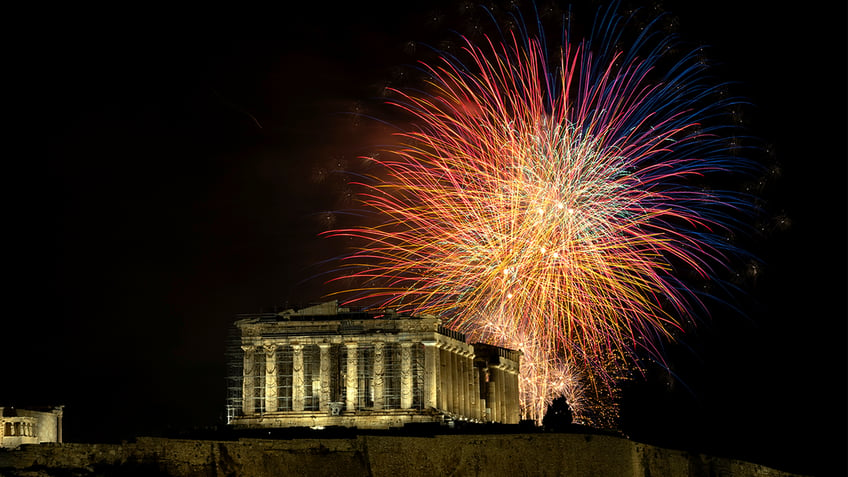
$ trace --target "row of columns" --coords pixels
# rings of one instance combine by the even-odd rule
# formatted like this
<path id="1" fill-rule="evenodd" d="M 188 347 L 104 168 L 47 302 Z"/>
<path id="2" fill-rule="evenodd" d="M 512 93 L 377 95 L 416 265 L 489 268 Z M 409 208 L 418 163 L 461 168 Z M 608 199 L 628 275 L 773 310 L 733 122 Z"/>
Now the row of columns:
<path id="1" fill-rule="evenodd" d="M 423 342 L 425 349 L 425 372 L 424 381 L 425 407 L 430 407 L 472 419 L 481 419 L 483 412 L 482 403 L 479 397 L 479 375 L 474 366 L 473 360 L 474 356 L 472 351 L 465 347 L 443 343 L 435 340 Z"/>
<path id="2" fill-rule="evenodd" d="M 474 365 L 474 354 L 472 348 L 434 340 L 422 341 L 424 352 L 423 406 L 474 419 L 511 423 L 519 422 L 518 407 L 517 368 L 502 361 L 496 365 L 489 365 L 483 377 Z M 248 416 L 256 413 L 255 398 L 264 398 L 266 412 L 277 412 L 278 386 L 277 351 L 280 344 L 265 344 L 260 346 L 244 345 L 243 413 Z M 359 391 L 359 342 L 345 342 L 346 359 L 343 364 L 346 378 L 345 384 L 344 407 L 348 411 L 356 411 Z M 373 348 L 373 410 L 385 409 L 385 341 L 368 342 Z M 303 344 L 292 344 L 292 411 L 304 411 L 305 387 Z M 401 342 L 400 408 L 412 409 L 413 399 L 412 342 Z M 319 343 L 319 410 L 327 410 L 331 401 L 331 343 Z M 264 351 L 265 357 L 263 396 L 256 396 L 254 384 L 255 356 L 257 349 Z M 485 400 L 480 397 L 481 379 L 486 379 Z M 490 408 L 490 414 L 486 416 L 486 408 Z"/>
<path id="3" fill-rule="evenodd" d="M 260 345 L 265 355 L 265 366 L 264 373 L 265 381 L 264 392 L 265 412 L 277 412 L 278 384 L 277 353 L 278 344 Z M 257 346 L 246 345 L 242 347 L 244 353 L 243 370 L 242 410 L 245 415 L 250 415 L 256 412 L 254 404 L 256 396 L 253 381 Z M 358 391 L 358 342 L 346 342 L 347 356 L 345 364 L 346 379 L 345 386 L 345 409 L 351 411 L 356 409 Z M 292 411 L 303 411 L 305 398 L 305 382 L 302 344 L 292 344 Z M 400 377 L 401 393 L 400 406 L 404 409 L 410 409 L 413 403 L 412 342 L 401 342 L 401 364 Z M 327 410 L 331 399 L 330 383 L 332 366 L 330 360 L 330 343 L 319 343 L 319 409 Z M 380 340 L 372 343 L 374 350 L 374 378 L 373 382 L 374 398 L 374 409 L 379 410 L 385 408 L 385 384 L 384 380 L 385 364 L 384 353 L 386 344 Z"/>
<path id="4" fill-rule="evenodd" d="M 440 349 L 440 353 L 446 373 L 442 374 L 442 387 L 440 408 L 452 413 L 467 417 L 476 419 L 480 418 L 477 406 L 477 399 L 471 387 L 473 380 L 473 354 L 469 351 L 458 346 L 444 345 Z"/>
<path id="5" fill-rule="evenodd" d="M 6 418 L 2 429 L 0 429 L 0 436 L 5 437 L 13 437 L 17 436 L 30 437 L 36 437 L 36 426 L 33 422 L 22 420 L 15 420 L 15 418 Z"/>
<path id="6" fill-rule="evenodd" d="M 359 342 L 347 342 L 343 344 L 347 349 L 345 393 L 345 409 L 349 411 L 356 410 L 359 389 L 358 356 Z M 385 342 L 375 341 L 370 343 L 373 347 L 373 384 L 374 397 L 373 410 L 381 410 L 386 408 L 385 397 Z M 412 346 L 413 342 L 400 342 L 401 347 L 400 392 L 400 409 L 410 409 L 413 404 Z M 322 410 L 325 405 L 321 404 Z"/>
<path id="7" fill-rule="evenodd" d="M 487 404 L 491 414 L 488 419 L 496 422 L 509 423 L 517 423 L 520 421 L 518 381 L 514 375 L 517 375 L 518 370 L 503 363 L 496 365 L 490 365 L 488 369 L 487 396 Z"/>
<path id="8" fill-rule="evenodd" d="M 277 351 L 280 345 L 276 344 L 265 344 L 258 346 L 249 345 L 241 346 L 244 352 L 243 367 L 242 409 L 244 414 L 248 415 L 256 412 L 254 401 L 257 397 L 263 398 L 265 405 L 265 412 L 278 412 L 278 384 Z M 292 379 L 293 383 L 292 396 L 292 411 L 303 411 L 305 400 L 303 354 L 303 344 L 292 344 L 292 368 L 293 372 Z M 253 382 L 255 366 L 255 353 L 258 347 L 264 352 L 265 359 L 263 396 L 256 396 Z M 329 382 L 322 373 L 320 400 L 329 390 Z M 323 365 L 325 360 L 329 363 L 329 358 L 324 349 L 320 344 L 322 366 L 318 369 L 322 372 L 326 369 Z"/>

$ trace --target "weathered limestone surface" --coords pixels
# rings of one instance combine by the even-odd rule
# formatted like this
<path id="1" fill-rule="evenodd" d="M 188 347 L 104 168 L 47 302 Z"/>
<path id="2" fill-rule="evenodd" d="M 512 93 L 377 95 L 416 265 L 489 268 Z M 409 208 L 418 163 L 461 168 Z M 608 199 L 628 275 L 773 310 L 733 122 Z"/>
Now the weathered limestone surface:
<path id="1" fill-rule="evenodd" d="M 294 475 L 351 476 L 363 475 L 392 477 L 426 475 L 486 476 L 492 475 L 677 477 L 682 476 L 790 477 L 794 475 L 755 464 L 654 447 L 611 436 L 571 434 L 500 434 L 496 435 L 443 435 L 431 437 L 362 436 L 354 438 L 273 440 L 269 439 L 243 439 L 236 441 L 187 440 L 156 438 L 139 438 L 136 442 L 119 445 L 91 444 L 48 444 L 24 446 L 17 450 L 0 450 L 0 476 L 109 475 L 142 475 L 201 476 L 261 476 Z"/>
<path id="2" fill-rule="evenodd" d="M 437 423 L 447 420 L 481 423 L 519 424 L 518 386 L 521 352 L 481 343 L 466 343 L 466 335 L 444 327 L 442 319 L 431 315 L 409 316 L 390 310 L 374 312 L 352 311 L 334 301 L 302 309 L 269 314 L 245 315 L 234 323 L 240 335 L 236 339 L 244 353 L 237 352 L 236 340 L 232 343 L 229 361 L 233 371 L 227 405 L 228 424 L 240 429 L 325 426 L 349 426 L 364 429 L 390 428 L 427 421 Z M 491 384 L 474 378 L 481 372 L 496 378 Z"/>
<path id="3" fill-rule="evenodd" d="M 24 444 L 34 444 L 63 441 L 62 430 L 63 406 L 56 406 L 49 410 L 16 409 L 10 410 L 0 406 L 0 448 L 14 448 Z"/>

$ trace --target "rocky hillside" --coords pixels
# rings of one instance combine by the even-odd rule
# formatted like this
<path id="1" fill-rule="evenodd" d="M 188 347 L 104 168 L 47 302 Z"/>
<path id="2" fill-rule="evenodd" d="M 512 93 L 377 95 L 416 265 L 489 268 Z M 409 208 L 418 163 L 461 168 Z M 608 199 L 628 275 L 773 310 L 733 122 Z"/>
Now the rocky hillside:
<path id="1" fill-rule="evenodd" d="M 139 438 L 134 442 L 121 444 L 47 444 L 23 446 L 16 450 L 0 450 L 0 477 L 159 475 L 164 476 L 276 476 L 280 475 L 327 476 L 382 476 L 393 477 L 427 475 L 483 476 L 502 475 L 525 476 L 631 476 L 635 477 L 726 476 L 788 477 L 794 475 L 750 463 L 660 448 L 612 436 L 575 434 L 522 434 L 466 435 L 415 437 L 367 435 L 344 438 L 314 439 L 242 439 L 229 441 Z"/>

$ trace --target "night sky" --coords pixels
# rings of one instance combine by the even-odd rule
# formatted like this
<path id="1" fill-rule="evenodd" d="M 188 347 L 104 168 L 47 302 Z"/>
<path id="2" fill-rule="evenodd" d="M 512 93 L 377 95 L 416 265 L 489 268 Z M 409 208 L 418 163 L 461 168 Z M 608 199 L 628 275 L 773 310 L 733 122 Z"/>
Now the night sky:
<path id="1" fill-rule="evenodd" d="M 406 7 L 386 3 L 317 1 L 298 7 L 214 9 L 130 7 L 9 10 L 6 17 L 5 95 L 6 303 L 0 342 L 3 353 L 0 402 L 17 406 L 64 403 L 66 440 L 103 442 L 219 424 L 224 414 L 224 339 L 234 315 L 317 301 L 326 292 L 315 264 L 341 253 L 340 243 L 317 237 L 350 202 L 344 181 L 330 171 L 356 169 L 358 155 L 369 153 L 386 137 L 384 129 L 350 112 L 381 116 L 381 88 L 404 83 L 422 42 L 453 38 L 448 29 L 468 27 L 457 1 Z M 639 441 L 762 463 L 785 470 L 826 475 L 844 475 L 846 463 L 846 7 L 815 11 L 763 2 L 720 0 L 706 3 L 666 2 L 685 40 L 709 45 L 721 79 L 739 81 L 735 88 L 756 106 L 746 109 L 745 125 L 770 145 L 769 164 L 776 171 L 761 194 L 772 219 L 764 238 L 750 241 L 762 264 L 760 274 L 743 278 L 748 294 L 741 302 L 747 318 L 719 310 L 682 344 L 668 346 L 676 381 L 654 372 L 650 381 L 629 388 L 623 407 L 624 432 Z"/>

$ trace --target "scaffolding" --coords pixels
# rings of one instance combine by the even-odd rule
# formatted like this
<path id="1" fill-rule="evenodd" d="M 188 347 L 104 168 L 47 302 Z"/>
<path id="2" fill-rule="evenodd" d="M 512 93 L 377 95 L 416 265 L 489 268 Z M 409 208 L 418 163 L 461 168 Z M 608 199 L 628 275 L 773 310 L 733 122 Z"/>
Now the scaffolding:
<path id="1" fill-rule="evenodd" d="M 302 352 L 303 372 L 304 379 L 303 388 L 304 392 L 303 401 L 303 409 L 309 411 L 319 411 L 320 389 L 320 348 L 316 345 L 309 346 L 305 346 Z"/>
<path id="2" fill-rule="evenodd" d="M 260 348 L 254 352 L 250 361 L 251 371 L 245 374 L 245 352 L 242 348 L 238 330 L 235 326 L 228 332 L 227 345 L 226 408 L 227 422 L 231 423 L 235 417 L 244 415 L 244 397 L 246 392 L 249 402 L 247 408 L 259 413 L 267 413 L 271 408 L 281 412 L 298 410 L 309 411 L 329 411 L 320 407 L 321 384 L 320 379 L 320 348 L 316 345 L 302 345 L 302 381 L 301 385 L 303 400 L 302 409 L 296 409 L 294 401 L 295 391 L 293 346 L 280 346 L 272 353 L 275 359 L 276 395 L 268 394 L 266 378 L 268 351 Z M 402 409 L 402 347 L 400 343 L 385 343 L 382 347 L 382 374 L 378 376 L 374 357 L 375 345 L 361 345 L 351 349 L 341 344 L 330 345 L 328 351 L 329 366 L 328 393 L 329 402 L 346 402 L 348 353 L 354 353 L 356 393 L 354 403 L 354 410 Z M 406 409 L 423 409 L 424 365 L 424 345 L 409 346 L 411 407 Z M 276 400 L 276 406 L 270 405 L 268 398 Z M 382 394 L 382 402 L 377 405 L 376 398 Z M 377 393 L 378 384 L 382 384 L 382 393 Z"/>
<path id="3" fill-rule="evenodd" d="M 243 379 L 243 351 L 241 348 L 241 341 L 240 330 L 234 325 L 227 330 L 225 351 L 226 371 L 225 379 L 226 399 L 226 423 L 230 425 L 235 417 L 242 415 Z"/>

